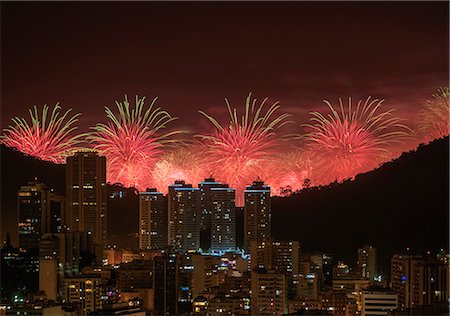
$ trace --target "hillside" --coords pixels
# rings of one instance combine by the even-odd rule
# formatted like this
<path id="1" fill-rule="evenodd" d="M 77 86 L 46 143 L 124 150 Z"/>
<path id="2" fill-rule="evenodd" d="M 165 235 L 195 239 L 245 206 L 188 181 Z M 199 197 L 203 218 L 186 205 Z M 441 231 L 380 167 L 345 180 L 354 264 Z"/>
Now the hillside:
<path id="1" fill-rule="evenodd" d="M 449 153 L 448 152 L 448 137 L 420 147 L 415 151 L 405 153 L 397 160 L 390 162 L 371 172 L 359 175 L 353 181 L 305 190 L 290 197 L 273 199 L 273 220 L 272 231 L 275 238 L 300 240 L 304 249 L 308 251 L 320 250 L 332 253 L 338 258 L 356 257 L 356 248 L 365 243 L 369 243 L 379 248 L 381 260 L 385 260 L 394 252 L 399 251 L 408 246 L 419 251 L 443 247 L 448 248 Z M 36 177 L 61 193 L 65 185 L 64 165 L 57 165 L 27 157 L 2 145 L 1 150 L 1 236 L 3 240 L 9 230 L 13 243 L 17 242 L 16 223 L 17 219 L 16 200 L 17 189 L 22 185 Z M 132 189 L 108 186 L 108 231 L 114 232 L 113 241 L 122 241 L 124 246 L 136 245 L 136 240 L 130 237 L 138 230 L 138 208 L 137 198 Z M 122 198 L 118 198 L 118 191 L 123 191 Z"/>
<path id="2" fill-rule="evenodd" d="M 337 257 L 356 258 L 356 248 L 368 243 L 378 247 L 381 261 L 386 261 L 391 254 L 409 247 L 416 251 L 434 250 L 442 247 L 448 250 L 449 198 L 449 141 L 447 137 L 422 146 L 415 151 L 403 154 L 400 158 L 385 164 L 373 171 L 357 176 L 355 180 L 323 187 L 312 188 L 293 195 L 287 198 L 274 198 L 272 205 L 272 230 L 275 237 L 282 239 L 295 239 L 301 241 L 304 249 L 311 251 L 321 250 L 335 254 Z"/>

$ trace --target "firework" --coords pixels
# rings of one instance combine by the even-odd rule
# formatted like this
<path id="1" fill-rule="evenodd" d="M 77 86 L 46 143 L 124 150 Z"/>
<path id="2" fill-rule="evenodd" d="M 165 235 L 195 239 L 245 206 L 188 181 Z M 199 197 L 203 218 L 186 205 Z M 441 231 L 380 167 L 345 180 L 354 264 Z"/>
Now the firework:
<path id="1" fill-rule="evenodd" d="M 311 181 L 313 176 L 314 158 L 312 153 L 303 149 L 297 149 L 297 150 L 282 154 L 277 155 L 273 161 L 271 167 L 267 168 L 268 172 L 266 176 L 268 184 L 271 186 L 274 194 L 283 196 L 302 189 L 304 186 L 307 179 Z"/>
<path id="2" fill-rule="evenodd" d="M 188 183 L 196 184 L 202 180 L 207 175 L 202 167 L 204 163 L 204 157 L 200 156 L 200 151 L 193 147 L 181 147 L 167 153 L 157 162 L 153 171 L 153 175 L 156 186 L 159 187 L 162 192 L 166 193 L 168 186 L 176 180 L 184 180 Z"/>
<path id="3" fill-rule="evenodd" d="M 12 120 L 14 124 L 3 130 L 3 134 L 0 141 L 7 146 L 14 148 L 26 154 L 40 159 L 57 163 L 64 163 L 66 157 L 70 155 L 82 142 L 81 135 L 74 135 L 73 132 L 78 128 L 74 125 L 78 120 L 80 114 L 70 115 L 71 109 L 62 114 L 58 102 L 49 115 L 49 107 L 44 104 L 41 116 L 36 106 L 29 110 L 31 120 L 31 124 L 24 118 L 15 117 Z"/>
<path id="4" fill-rule="evenodd" d="M 118 111 L 118 117 L 109 107 L 105 107 L 105 112 L 110 121 L 106 124 L 98 123 L 87 137 L 94 149 L 107 158 L 107 180 L 111 183 L 120 183 L 127 187 L 134 187 L 140 190 L 144 190 L 148 187 L 155 186 L 152 175 L 154 166 L 163 153 L 164 147 L 176 141 L 171 137 L 183 131 L 162 132 L 176 118 L 160 108 L 155 108 L 156 97 L 147 108 L 144 104 L 145 97 L 140 98 L 136 95 L 135 106 L 131 107 L 126 95 L 125 100 L 121 102 L 115 101 Z"/>
<path id="5" fill-rule="evenodd" d="M 425 102 L 422 110 L 417 114 L 417 125 L 419 133 L 421 134 L 425 141 L 429 141 L 449 135 L 449 88 L 440 88 L 437 93 L 433 94 L 433 99 Z"/>
<path id="6" fill-rule="evenodd" d="M 209 121 L 213 125 L 213 129 L 211 133 L 206 135 L 196 135 L 205 148 L 209 162 L 208 167 L 211 174 L 222 181 L 237 189 L 236 204 L 242 205 L 243 197 L 242 193 L 246 185 L 250 184 L 259 176 L 265 174 L 270 160 L 270 156 L 274 154 L 278 141 L 275 131 L 288 122 L 289 114 L 283 114 L 275 116 L 275 112 L 279 109 L 279 103 L 275 102 L 264 112 L 264 106 L 267 101 L 266 97 L 258 107 L 256 99 L 251 100 L 251 94 L 249 94 L 246 100 L 244 113 L 239 119 L 237 108 L 232 109 L 227 99 L 225 99 L 226 104 L 230 117 L 229 123 L 224 127 L 215 119 L 204 112 L 200 111 Z"/>
<path id="7" fill-rule="evenodd" d="M 324 184 L 335 180 L 340 181 L 347 178 L 351 178 L 359 173 L 368 171 L 378 166 L 384 158 L 389 156 L 392 145 L 401 142 L 402 138 L 408 136 L 411 130 L 407 127 L 401 124 L 401 119 L 394 116 L 392 109 L 382 113 L 380 109 L 384 100 L 372 99 L 368 97 L 365 101 L 361 100 L 354 107 L 350 97 L 346 107 L 339 98 L 339 109 L 335 109 L 329 101 L 325 101 L 332 113 L 325 116 L 318 112 L 311 112 L 311 124 L 304 125 L 310 132 L 305 136 L 308 148 L 315 153 L 317 160 L 315 176 L 315 181 Z"/>

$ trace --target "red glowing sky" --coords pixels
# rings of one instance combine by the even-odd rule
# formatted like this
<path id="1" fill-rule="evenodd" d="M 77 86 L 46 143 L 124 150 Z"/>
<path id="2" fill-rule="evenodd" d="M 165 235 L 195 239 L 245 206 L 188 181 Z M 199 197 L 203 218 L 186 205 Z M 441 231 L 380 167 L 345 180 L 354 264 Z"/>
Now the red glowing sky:
<path id="1" fill-rule="evenodd" d="M 299 124 L 307 121 L 309 111 L 326 108 L 321 100 L 352 96 L 356 98 L 371 96 L 387 99 L 386 105 L 397 108 L 399 115 L 411 119 L 419 107 L 439 86 L 448 85 L 449 61 L 448 2 L 360 2 L 216 3 L 155 3 L 149 2 L 127 3 L 78 3 L 56 2 L 40 3 L 2 2 L 1 52 L 2 110 L 1 124 L 4 128 L 15 115 L 24 116 L 30 105 L 54 104 L 59 101 L 83 114 L 80 124 L 82 129 L 104 119 L 103 107 L 126 95 L 160 96 L 159 103 L 173 115 L 181 117 L 180 126 L 200 131 L 210 126 L 196 110 L 203 109 L 226 120 L 226 110 L 223 100 L 227 96 L 234 106 L 241 106 L 250 90 L 260 99 L 266 96 L 281 101 L 282 110 L 292 113 Z"/>

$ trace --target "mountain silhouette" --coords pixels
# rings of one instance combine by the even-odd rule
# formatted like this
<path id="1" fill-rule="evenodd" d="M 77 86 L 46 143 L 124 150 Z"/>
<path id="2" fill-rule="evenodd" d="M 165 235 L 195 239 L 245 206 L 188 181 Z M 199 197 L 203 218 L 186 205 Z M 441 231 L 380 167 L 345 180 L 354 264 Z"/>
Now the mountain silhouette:
<path id="1" fill-rule="evenodd" d="M 272 202 L 272 233 L 275 238 L 299 240 L 304 251 L 320 251 L 333 254 L 335 258 L 355 261 L 357 248 L 367 243 L 377 247 L 382 268 L 388 270 L 389 258 L 393 253 L 403 251 L 407 247 L 419 252 L 430 250 L 435 251 L 441 248 L 448 249 L 449 197 L 449 138 L 445 137 L 426 145 L 421 145 L 415 150 L 403 154 L 396 160 L 389 162 L 370 172 L 358 175 L 354 180 L 306 189 L 287 197 L 275 197 Z M 60 194 L 64 194 L 65 186 L 65 166 L 35 159 L 1 145 L 1 236 L 3 241 L 10 232 L 13 245 L 17 245 L 17 191 L 21 186 L 36 178 L 46 184 Z M 108 229 L 112 242 L 123 241 L 120 246 L 129 247 L 137 246 L 136 235 L 138 228 L 138 197 L 133 189 L 123 188 L 119 185 L 108 185 Z M 238 221 L 242 228 L 242 218 Z M 237 216 L 242 217 L 242 211 Z"/>

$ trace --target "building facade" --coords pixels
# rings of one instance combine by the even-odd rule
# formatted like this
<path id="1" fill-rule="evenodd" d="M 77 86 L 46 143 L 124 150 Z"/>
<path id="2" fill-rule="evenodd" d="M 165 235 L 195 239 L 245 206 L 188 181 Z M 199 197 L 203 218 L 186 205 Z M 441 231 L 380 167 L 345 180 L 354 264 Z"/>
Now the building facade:
<path id="1" fill-rule="evenodd" d="M 209 199 L 211 215 L 211 251 L 232 251 L 236 250 L 236 221 L 235 198 L 235 189 L 226 187 L 221 188 L 211 188 L 210 191 L 210 201 Z"/>
<path id="2" fill-rule="evenodd" d="M 270 187 L 264 185 L 264 182 L 257 180 L 252 185 L 247 187 L 244 193 L 245 204 L 244 209 L 244 249 L 248 254 L 250 251 L 250 241 L 256 241 L 258 246 L 265 245 L 270 241 L 271 233 L 271 210 Z"/>
<path id="3" fill-rule="evenodd" d="M 103 246 L 106 244 L 107 223 L 106 188 L 106 158 L 98 155 L 94 152 L 89 152 L 78 152 L 73 156 L 67 158 L 66 171 L 66 198 L 67 202 L 66 223 L 68 231 L 73 232 L 86 232 L 91 235 L 96 248 L 96 254 L 101 258 Z"/>
<path id="4" fill-rule="evenodd" d="M 19 243 L 20 248 L 26 250 L 33 249 L 38 250 L 40 238 L 43 233 L 57 233 L 62 231 L 62 223 L 64 219 L 64 197 L 55 193 L 44 184 L 36 182 L 30 182 L 26 185 L 21 187 L 18 193 L 18 221 Z"/>
<path id="5" fill-rule="evenodd" d="M 147 192 L 139 192 L 139 249 L 164 248 L 167 244 L 167 231 L 168 227 L 167 218 L 167 200 L 161 192 L 157 192 L 156 189 L 147 189 Z"/>
<path id="6" fill-rule="evenodd" d="M 192 188 L 192 184 L 187 184 L 183 181 L 175 181 L 175 183 L 169 186 L 168 199 L 168 225 L 169 245 L 174 247 L 175 250 L 183 252 L 190 250 L 197 250 L 200 245 L 200 228 L 199 224 L 200 202 L 200 190 L 197 188 Z"/>

